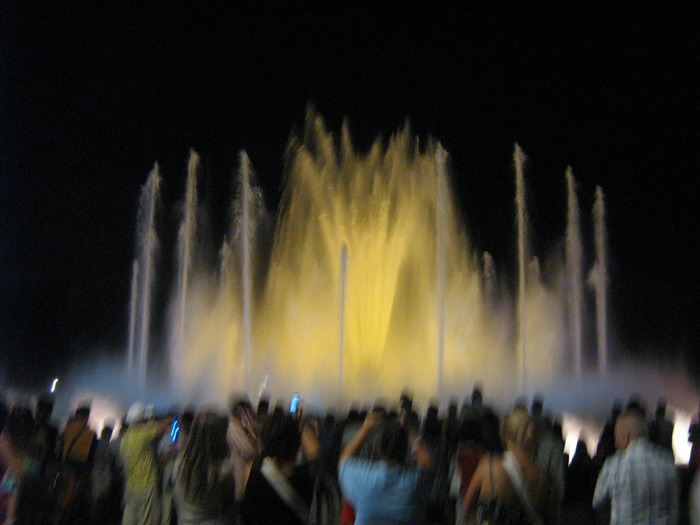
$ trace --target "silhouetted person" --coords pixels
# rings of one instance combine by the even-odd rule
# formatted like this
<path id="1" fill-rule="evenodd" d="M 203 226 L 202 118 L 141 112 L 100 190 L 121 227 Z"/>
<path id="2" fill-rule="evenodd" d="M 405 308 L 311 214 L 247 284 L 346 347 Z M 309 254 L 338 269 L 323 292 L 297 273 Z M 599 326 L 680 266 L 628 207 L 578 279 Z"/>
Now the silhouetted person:
<path id="1" fill-rule="evenodd" d="M 690 425 L 689 430 L 688 441 L 692 444 L 691 449 L 691 454 L 689 466 L 694 473 L 700 465 L 700 409 L 698 413 L 698 419 L 694 423 Z"/>
<path id="2" fill-rule="evenodd" d="M 673 422 L 666 418 L 666 400 L 662 398 L 658 400 L 654 418 L 649 425 L 649 439 L 655 443 L 662 447 L 670 453 L 673 454 L 673 436 L 674 426 Z"/>
<path id="3" fill-rule="evenodd" d="M 269 398 L 265 397 L 261 397 L 258 402 L 256 413 L 256 418 L 258 423 L 262 424 L 268 414 L 269 410 L 270 403 Z"/>
<path id="4" fill-rule="evenodd" d="M 88 515 L 91 490 L 91 473 L 97 437 L 95 432 L 89 428 L 90 405 L 82 405 L 75 411 L 75 415 L 69 420 L 59 440 L 59 445 L 62 473 L 65 477 L 66 483 L 60 499 L 61 515 L 61 523 L 76 523 L 80 516 Z"/>
<path id="5" fill-rule="evenodd" d="M 106 420 L 95 448 L 92 471 L 92 514 L 94 523 L 108 523 L 118 515 L 121 501 L 120 486 L 118 482 L 117 457 L 116 451 L 109 445 L 113 434 L 115 425 L 113 420 Z"/>
<path id="6" fill-rule="evenodd" d="M 2 432 L 5 426 L 9 412 L 9 410 L 5 400 L 0 397 L 0 432 Z"/>
<path id="7" fill-rule="evenodd" d="M 589 525 L 598 523 L 597 516 L 592 506 L 592 500 L 598 471 L 595 466 L 592 458 L 589 454 L 585 441 L 579 438 L 575 451 L 566 471 L 566 485 L 563 505 L 566 510 L 566 525 Z"/>
<path id="8" fill-rule="evenodd" d="M 32 446 L 37 459 L 41 462 L 42 473 L 48 465 L 56 462 L 56 448 L 59 433 L 57 427 L 50 422 L 54 407 L 54 401 L 52 396 L 48 394 L 42 394 L 37 401 L 34 416 L 34 432 L 32 440 Z"/>
<path id="9" fill-rule="evenodd" d="M 543 418 L 544 408 L 544 397 L 540 394 L 536 394 L 533 399 L 531 405 L 530 414 L 533 419 L 537 421 Z"/>
<path id="10" fill-rule="evenodd" d="M 608 457 L 616 452 L 614 432 L 616 421 L 622 410 L 622 403 L 620 400 L 616 400 L 612 407 L 610 417 L 606 423 L 599 439 L 594 460 L 595 465 L 597 469 L 600 469 Z"/>
<path id="11" fill-rule="evenodd" d="M 31 411 L 27 406 L 15 405 L 8 413 L 5 426 L 0 437 L 0 465 L 5 469 L 0 486 L 0 496 L 6 505 L 5 509 L 4 523 L 33 524 L 40 524 L 49 523 L 45 512 L 52 510 L 49 505 L 48 495 L 44 489 L 45 485 L 40 482 L 40 463 L 30 452 L 33 429 L 33 416 Z"/>
<path id="12" fill-rule="evenodd" d="M 562 436 L 560 427 L 555 427 L 551 421 L 547 418 L 541 417 L 537 419 L 533 417 L 532 419 L 535 425 L 537 436 L 537 440 L 535 452 L 536 463 L 545 471 L 549 474 L 549 480 L 550 486 L 545 487 L 547 490 L 554 491 L 558 495 L 560 503 L 564 495 L 565 488 L 566 462 L 564 450 L 565 445 Z"/>
<path id="13" fill-rule="evenodd" d="M 456 448 L 459 437 L 460 428 L 458 414 L 458 400 L 454 397 L 449 400 L 447 416 L 443 423 L 443 438 L 446 442 L 448 453 L 453 454 Z"/>

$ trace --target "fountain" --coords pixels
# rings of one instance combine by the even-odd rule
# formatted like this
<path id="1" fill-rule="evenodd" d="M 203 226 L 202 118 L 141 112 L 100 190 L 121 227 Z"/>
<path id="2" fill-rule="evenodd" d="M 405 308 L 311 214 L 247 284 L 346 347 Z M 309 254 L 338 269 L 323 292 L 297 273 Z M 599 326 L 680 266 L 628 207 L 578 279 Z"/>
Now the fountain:
<path id="1" fill-rule="evenodd" d="M 553 270 L 530 253 L 524 170 L 525 154 L 515 146 L 517 262 L 517 290 L 511 290 L 497 278 L 509 264 L 473 250 L 457 216 L 448 173 L 448 155 L 437 142 L 419 143 L 405 127 L 385 142 L 377 140 L 365 154 L 355 151 L 346 125 L 337 139 L 327 131 L 320 117 L 309 114 L 304 132 L 289 142 L 286 183 L 270 247 L 259 239 L 260 219 L 264 214 L 260 190 L 255 186 L 248 156 L 241 154 L 234 219 L 220 250 L 220 264 L 212 266 L 199 252 L 206 243 L 196 224 L 199 204 L 196 195 L 198 157 L 191 154 L 179 242 L 178 265 L 168 326 L 167 352 L 174 395 L 184 400 L 223 400 L 232 390 L 270 391 L 277 397 L 301 392 L 308 402 L 341 404 L 383 396 L 393 398 L 408 384 L 419 398 L 461 396 L 477 380 L 487 384 L 493 399 L 509 400 L 536 387 L 541 391 L 554 382 L 581 380 L 584 361 L 581 321 L 583 256 L 575 184 L 570 169 L 567 174 L 569 204 L 563 269 Z M 159 177 L 157 167 L 144 187 L 139 222 L 139 254 L 135 263 L 131 322 L 129 355 L 139 352 L 139 382 L 145 381 L 152 280 L 155 269 L 155 204 Z M 596 264 L 590 276 L 596 293 L 598 338 L 598 369 L 607 371 L 606 268 L 602 190 L 598 190 L 595 208 Z"/>
<path id="2" fill-rule="evenodd" d="M 525 160 L 525 156 L 518 144 L 515 144 L 514 161 L 516 180 L 516 209 L 518 264 L 518 293 L 517 306 L 518 342 L 518 361 L 519 371 L 518 375 L 522 392 L 527 392 L 527 354 L 526 337 L 527 315 L 526 298 L 527 286 L 526 269 L 528 256 L 527 225 L 525 194 L 525 186 L 523 169 Z"/>
<path id="3" fill-rule="evenodd" d="M 574 372 L 576 379 L 580 380 L 582 373 L 582 313 L 583 291 L 582 276 L 583 252 L 580 229 L 578 197 L 576 193 L 575 180 L 570 166 L 566 171 L 567 191 L 567 217 L 566 250 L 567 296 L 567 303 L 569 319 L 570 335 L 572 342 Z"/>
<path id="4" fill-rule="evenodd" d="M 595 250 L 596 256 L 595 263 L 589 275 L 589 282 L 595 291 L 596 313 L 596 326 L 598 357 L 598 371 L 603 376 L 607 373 L 608 365 L 607 332 L 607 281 L 608 277 L 607 262 L 607 243 L 605 221 L 605 208 L 603 190 L 598 186 L 595 193 L 595 200 L 593 211 L 595 234 Z"/>
<path id="5" fill-rule="evenodd" d="M 176 308 L 173 324 L 171 350 L 171 377 L 173 390 L 177 390 L 183 381 L 183 371 L 181 367 L 185 350 L 186 340 L 186 327 L 189 283 L 192 270 L 196 231 L 197 199 L 197 172 L 199 164 L 199 156 L 192 150 L 188 164 L 188 171 L 183 219 L 178 234 L 178 278 L 175 302 Z"/>
<path id="6" fill-rule="evenodd" d="M 155 220 L 161 180 L 157 163 L 150 174 L 146 183 L 142 189 L 138 214 L 137 249 L 137 256 L 133 265 L 131 310 L 130 314 L 129 359 L 127 371 L 127 380 L 132 383 L 135 378 L 135 386 L 138 392 L 143 393 L 146 389 L 150 342 L 152 298 L 158 241 Z"/>

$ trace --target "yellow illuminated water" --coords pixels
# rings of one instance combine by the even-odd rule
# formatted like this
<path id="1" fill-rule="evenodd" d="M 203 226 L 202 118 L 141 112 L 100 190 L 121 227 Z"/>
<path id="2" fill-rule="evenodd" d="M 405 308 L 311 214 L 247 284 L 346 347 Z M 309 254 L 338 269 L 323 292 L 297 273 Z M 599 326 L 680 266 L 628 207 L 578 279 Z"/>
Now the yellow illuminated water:
<path id="1" fill-rule="evenodd" d="M 406 127 L 384 142 L 378 139 L 367 152 L 359 153 L 352 145 L 346 127 L 338 138 L 326 130 L 320 118 L 310 114 L 304 135 L 293 139 L 288 149 L 286 181 L 267 272 L 252 272 L 256 277 L 250 343 L 249 377 L 244 377 L 245 350 L 242 345 L 240 266 L 234 262 L 241 248 L 233 243 L 223 250 L 226 261 L 220 271 L 198 268 L 190 280 L 184 325 L 185 352 L 179 363 L 181 384 L 175 386 L 182 395 L 217 399 L 247 383 L 252 396 L 263 382 L 276 397 L 300 392 L 304 398 L 346 403 L 354 399 L 369 400 L 381 395 L 393 398 L 407 385 L 421 398 L 467 391 L 475 380 L 491 383 L 491 391 L 511 395 L 517 382 L 513 301 L 507 292 L 488 302 L 485 298 L 483 272 L 456 212 L 441 147 L 436 141 L 421 145 Z M 541 383 L 562 368 L 563 304 L 559 288 L 547 289 L 535 277 L 527 288 L 525 330 L 528 343 L 528 379 Z M 347 272 L 341 276 L 341 253 L 347 248 Z M 340 304 L 342 282 L 345 286 L 345 303 Z"/>

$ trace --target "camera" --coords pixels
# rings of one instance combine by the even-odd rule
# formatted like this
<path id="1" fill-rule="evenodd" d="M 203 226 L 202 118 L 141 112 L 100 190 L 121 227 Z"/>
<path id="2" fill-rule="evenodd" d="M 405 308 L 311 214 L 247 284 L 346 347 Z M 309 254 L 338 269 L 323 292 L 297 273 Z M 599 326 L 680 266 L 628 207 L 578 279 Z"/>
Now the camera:
<path id="1" fill-rule="evenodd" d="M 299 408 L 299 404 L 300 398 L 299 394 L 294 394 L 291 398 L 289 406 L 289 413 L 291 414 L 295 414 Z"/>
<path id="2" fill-rule="evenodd" d="M 170 437 L 171 443 L 175 443 L 177 440 L 180 431 L 180 427 L 178 419 L 178 418 L 177 414 L 173 419 L 170 429 Z"/>

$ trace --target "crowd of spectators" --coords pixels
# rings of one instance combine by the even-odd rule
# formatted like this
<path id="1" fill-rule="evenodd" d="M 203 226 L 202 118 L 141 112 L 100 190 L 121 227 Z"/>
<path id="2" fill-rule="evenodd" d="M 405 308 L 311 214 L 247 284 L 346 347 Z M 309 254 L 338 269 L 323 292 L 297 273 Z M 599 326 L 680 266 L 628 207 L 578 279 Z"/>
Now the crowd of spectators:
<path id="1" fill-rule="evenodd" d="M 347 525 L 422 524 L 430 525 L 495 524 L 515 525 L 586 524 L 699 524 L 700 481 L 692 483 L 700 456 L 700 425 L 691 425 L 689 439 L 694 445 L 689 466 L 675 466 L 672 447 L 673 423 L 667 418 L 665 401 L 660 400 L 651 419 L 637 396 L 615 404 L 592 456 L 581 438 L 571 459 L 565 452 L 561 422 L 547 413 L 542 396 L 535 396 L 529 406 L 522 398 L 503 414 L 484 404 L 479 385 L 460 407 L 453 400 L 443 418 L 435 405 L 418 415 L 407 390 L 394 406 L 381 400 L 365 410 L 351 409 L 345 417 L 304 413 L 303 404 L 271 406 L 264 397 L 255 408 L 245 396 L 233 397 L 226 412 L 210 407 L 172 409 L 160 415 L 142 401 L 133 404 L 120 422 L 120 432 L 115 436 L 116 421 L 106 420 L 98 436 L 91 425 L 89 404 L 81 404 L 61 428 L 52 423 L 53 398 L 42 394 L 32 408 L 23 403 L 0 404 L 0 524 L 161 525 Z"/>

